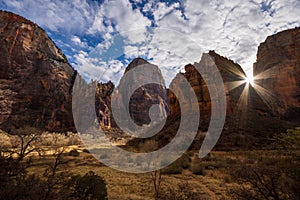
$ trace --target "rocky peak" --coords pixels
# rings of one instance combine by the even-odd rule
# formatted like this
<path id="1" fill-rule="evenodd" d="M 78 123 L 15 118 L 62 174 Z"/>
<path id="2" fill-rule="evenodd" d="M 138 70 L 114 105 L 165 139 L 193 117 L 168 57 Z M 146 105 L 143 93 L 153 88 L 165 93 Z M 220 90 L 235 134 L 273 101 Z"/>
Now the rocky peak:
<path id="1" fill-rule="evenodd" d="M 120 105 L 128 107 L 124 100 L 126 99 L 130 99 L 129 104 L 129 112 L 131 117 L 137 125 L 149 124 L 150 122 L 149 110 L 153 104 L 159 104 L 163 108 L 168 111 L 168 103 L 167 92 L 164 80 L 160 70 L 157 66 L 150 63 L 141 58 L 136 58 L 129 64 L 125 71 L 126 75 L 129 71 L 138 66 L 148 64 L 143 70 L 134 71 L 128 76 L 123 76 L 118 87 L 118 91 L 124 91 L 121 94 L 123 101 Z M 131 94 L 128 94 L 127 91 L 132 87 L 132 83 L 139 83 L 142 81 L 149 81 L 151 84 L 142 85 Z M 159 83 L 155 85 L 153 82 Z"/>
<path id="2" fill-rule="evenodd" d="M 241 93 L 241 87 L 238 88 L 232 91 L 231 92 L 227 86 L 228 83 L 242 80 L 245 74 L 241 67 L 233 61 L 221 56 L 214 51 L 210 51 L 209 54 L 214 61 L 223 79 L 225 85 L 225 89 L 227 97 L 227 115 L 233 115 L 236 108 L 237 101 L 239 100 L 239 93 Z M 200 118 L 200 130 L 207 130 L 210 119 L 211 111 L 211 100 L 209 92 L 205 81 L 193 64 L 189 64 L 185 66 L 185 70 L 184 77 L 188 80 L 194 91 L 197 97 L 199 105 L 201 117 Z M 179 102 L 177 102 L 176 98 L 172 92 L 169 92 L 170 104 L 171 102 L 170 109 L 171 114 L 175 115 L 179 115 L 180 111 Z M 170 87 L 175 89 L 181 90 L 185 90 L 180 88 L 180 79 L 177 75 L 172 81 Z M 184 101 L 189 102 L 189 98 Z M 180 91 L 176 93 L 181 93 Z"/>
<path id="3" fill-rule="evenodd" d="M 126 73 L 130 70 L 140 65 L 147 64 L 151 64 L 142 58 L 138 57 L 138 58 L 133 59 L 130 64 L 126 67 L 125 72 Z"/>

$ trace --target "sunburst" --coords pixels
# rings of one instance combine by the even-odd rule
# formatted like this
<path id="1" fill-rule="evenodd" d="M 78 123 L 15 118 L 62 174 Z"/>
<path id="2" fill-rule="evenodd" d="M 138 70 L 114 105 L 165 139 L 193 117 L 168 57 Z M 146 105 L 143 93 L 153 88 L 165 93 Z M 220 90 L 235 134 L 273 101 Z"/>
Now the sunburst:
<path id="1" fill-rule="evenodd" d="M 268 79 L 273 78 L 275 73 L 278 72 L 278 68 L 279 67 L 275 66 L 262 72 L 254 76 L 251 74 L 245 75 L 235 71 L 231 70 L 229 70 L 240 78 L 240 80 L 239 81 L 227 82 L 226 85 L 229 91 L 231 91 L 238 87 L 243 86 L 244 87 L 239 99 L 237 107 L 241 107 L 240 106 L 239 104 L 243 104 L 242 107 L 244 109 L 243 107 L 247 105 L 248 105 L 248 100 L 244 98 L 249 98 L 250 86 L 257 93 L 265 104 L 270 108 L 272 108 L 276 99 L 276 97 L 268 90 L 258 83 L 260 82 L 264 79 Z"/>
<path id="2" fill-rule="evenodd" d="M 252 90 L 259 96 L 266 106 L 271 110 L 274 108 L 274 103 L 276 102 L 276 98 L 272 92 L 263 87 L 260 83 L 265 79 L 273 78 L 275 73 L 278 72 L 278 67 L 273 67 L 262 72 L 254 76 L 251 74 L 246 75 L 237 70 L 229 70 L 234 74 L 241 80 L 230 82 L 225 83 L 229 91 L 229 92 L 237 88 L 242 87 L 240 95 L 234 109 L 234 114 L 236 117 L 236 124 L 238 127 L 238 134 L 244 134 L 245 130 L 248 119 L 247 120 L 250 98 L 250 90 Z"/>

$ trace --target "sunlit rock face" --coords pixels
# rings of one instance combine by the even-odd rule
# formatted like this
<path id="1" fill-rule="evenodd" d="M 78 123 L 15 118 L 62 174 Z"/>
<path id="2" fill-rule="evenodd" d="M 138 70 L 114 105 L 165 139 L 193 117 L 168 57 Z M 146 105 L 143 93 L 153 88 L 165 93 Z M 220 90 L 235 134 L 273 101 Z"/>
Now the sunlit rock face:
<path id="1" fill-rule="evenodd" d="M 95 104 L 97 117 L 101 127 L 108 127 L 106 128 L 116 127 L 116 124 L 112 116 L 111 111 L 111 95 L 115 87 L 114 84 L 110 81 L 106 83 L 97 83 L 96 86 Z"/>
<path id="2" fill-rule="evenodd" d="M 299 121 L 300 117 L 300 28 L 294 28 L 296 29 L 287 30 L 267 38 L 265 42 L 261 43 L 258 49 L 257 57 L 257 61 L 254 66 L 254 75 L 257 80 L 255 82 L 270 92 L 271 96 L 268 102 L 267 102 L 274 115 L 286 120 L 293 121 Z"/>
<path id="3" fill-rule="evenodd" d="M 74 78 L 76 73 L 68 63 L 66 58 L 51 40 L 44 31 L 35 24 L 21 17 L 11 13 L 0 11 L 0 114 L 0 128 L 9 131 L 13 128 L 18 128 L 24 126 L 34 126 L 44 130 L 60 132 L 74 130 L 74 126 L 71 105 L 72 100 L 71 95 Z"/>

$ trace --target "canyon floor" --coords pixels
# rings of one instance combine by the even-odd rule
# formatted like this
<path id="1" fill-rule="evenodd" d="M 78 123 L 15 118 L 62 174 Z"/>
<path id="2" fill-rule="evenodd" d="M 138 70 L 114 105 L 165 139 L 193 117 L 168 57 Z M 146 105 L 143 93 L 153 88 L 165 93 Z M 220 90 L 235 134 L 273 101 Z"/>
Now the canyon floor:
<path id="1" fill-rule="evenodd" d="M 191 169 L 190 163 L 192 159 L 197 159 L 198 151 L 189 151 L 184 154 L 186 159 L 182 162 L 177 162 L 169 168 L 162 170 L 161 187 L 161 193 L 173 191 L 179 192 L 191 192 L 199 199 L 234 199 L 233 192 L 242 186 L 232 177 L 232 174 L 245 163 L 255 164 L 260 160 L 271 159 L 279 153 L 275 150 L 258 150 L 254 151 L 213 151 L 205 158 L 198 161 L 199 169 Z M 152 172 L 140 174 L 133 174 L 118 171 L 104 165 L 100 161 L 96 159 L 89 153 L 85 151 L 81 151 L 83 147 L 73 146 L 67 148 L 64 158 L 65 162 L 60 167 L 61 170 L 65 170 L 69 173 L 83 175 L 90 171 L 94 171 L 98 175 L 104 178 L 106 185 L 108 195 L 108 199 L 113 200 L 126 199 L 131 200 L 154 199 L 154 192 Z M 48 164 L 53 158 L 50 156 L 35 160 L 33 165 L 29 168 L 29 173 L 42 174 Z M 76 151 L 77 148 L 79 155 L 72 155 L 66 152 Z"/>
<path id="2" fill-rule="evenodd" d="M 100 163 L 109 158 L 110 154 L 102 155 L 98 161 L 81 142 L 77 134 L 66 134 L 44 133 L 40 135 L 9 135 L 0 131 L 0 155 L 1 161 L 10 164 L 14 164 L 13 160 L 24 163 L 26 180 L 32 175 L 49 183 L 55 181 L 66 180 L 61 185 L 57 184 L 56 190 L 64 189 L 66 183 L 75 176 L 83 176 L 91 171 L 103 178 L 106 186 L 108 200 L 137 200 L 148 199 L 167 200 L 172 199 L 176 200 L 225 199 L 245 199 L 257 196 L 258 199 L 298 199 L 299 195 L 300 159 L 300 127 L 277 136 L 263 149 L 250 150 L 226 149 L 213 151 L 201 160 L 198 156 L 199 150 L 188 150 L 177 160 L 166 168 L 153 172 L 135 174 L 118 171 Z M 3 167 L 0 178 L 11 177 L 11 173 L 18 173 L 19 168 L 10 168 L 15 166 L 4 164 L 9 167 L 7 173 Z M 135 159 L 127 160 L 120 158 L 121 162 L 134 163 Z M 108 145 L 96 148 L 110 148 Z M 28 187 L 26 181 L 21 183 Z M 31 130 L 26 128 L 27 132 Z"/>

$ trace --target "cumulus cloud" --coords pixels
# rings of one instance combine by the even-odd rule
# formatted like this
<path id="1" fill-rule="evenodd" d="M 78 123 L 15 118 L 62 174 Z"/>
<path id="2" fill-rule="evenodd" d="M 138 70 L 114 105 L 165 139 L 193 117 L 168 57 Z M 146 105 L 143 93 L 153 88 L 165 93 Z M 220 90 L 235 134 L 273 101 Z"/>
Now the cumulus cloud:
<path id="1" fill-rule="evenodd" d="M 77 45 L 82 48 L 87 48 L 88 46 L 87 42 L 81 41 L 81 39 L 77 36 L 72 36 L 71 39 L 75 45 Z"/>
<path id="2" fill-rule="evenodd" d="M 256 58 L 257 47 L 267 36 L 289 28 L 300 26 L 299 12 L 300 8 L 300 0 L 250 0 L 246 1 L 238 0 L 190 0 L 171 2 L 155 0 L 144 1 L 140 0 L 131 1 L 127 0 L 113 1 L 106 0 L 101 3 L 96 1 L 84 0 L 63 1 L 57 0 L 11 0 L 0 3 L 6 9 L 17 13 L 32 20 L 50 32 L 63 35 L 64 37 L 54 39 L 61 45 L 72 49 L 70 56 L 76 68 L 88 79 L 100 79 L 104 81 L 111 80 L 118 82 L 124 70 L 127 61 L 139 56 L 147 58 L 160 67 L 168 84 L 175 74 L 183 68 L 185 64 L 199 61 L 202 53 L 211 50 L 215 50 L 222 55 L 228 57 L 239 63 L 250 75 L 252 66 Z M 85 40 L 82 36 L 92 36 L 98 38 L 97 42 L 93 40 L 93 45 Z M 134 9 L 132 4 L 142 6 Z M 70 40 L 63 40 L 67 35 Z M 120 55 L 123 60 L 117 60 Z M 115 38 L 120 39 L 116 44 Z"/>
<path id="3" fill-rule="evenodd" d="M 118 1 L 106 1 L 102 4 L 92 25 L 89 30 L 90 33 L 94 33 L 98 31 L 106 35 L 105 39 L 110 39 L 112 33 L 117 32 L 128 39 L 130 42 L 139 43 L 144 41 L 146 36 L 146 27 L 151 26 L 151 21 L 146 17 L 138 10 L 133 10 L 131 4 L 128 0 L 122 0 Z M 136 37 L 132 37 L 130 33 L 133 30 L 140 30 L 140 34 Z"/>
<path id="4" fill-rule="evenodd" d="M 206 50 L 213 49 L 219 53 L 232 59 L 242 65 L 243 68 L 250 74 L 254 62 L 256 57 L 257 48 L 260 43 L 264 41 L 266 37 L 284 29 L 292 28 L 299 25 L 300 21 L 296 11 L 299 10 L 299 1 L 295 0 L 289 1 L 265 1 L 261 0 L 253 1 L 227 0 L 217 1 L 189 0 L 184 4 L 185 15 L 188 19 L 188 27 L 185 31 L 202 47 Z M 174 21 L 176 17 L 175 14 L 171 19 L 165 18 L 165 20 Z M 177 17 L 179 21 L 181 16 L 177 15 Z M 163 22 L 166 24 L 173 22 Z"/>
<path id="5" fill-rule="evenodd" d="M 83 1 L 79 0 L 66 1 L 54 0 L 12 0 L 8 1 L 4 1 L 5 7 L 9 10 L 19 14 L 35 22 L 44 28 L 54 32 L 58 32 L 58 30 L 61 34 L 72 33 L 84 33 L 88 28 L 92 22 L 98 9 L 97 3 L 94 3 L 90 1 L 84 0 Z"/>
<path id="6" fill-rule="evenodd" d="M 75 67 L 83 78 L 88 81 L 96 80 L 104 82 L 113 81 L 114 83 L 118 83 L 124 71 L 124 65 L 121 61 L 117 60 L 110 60 L 106 62 L 105 62 L 100 59 L 96 57 L 90 57 L 88 53 L 84 51 L 80 51 L 75 57 L 76 63 L 74 63 Z"/>

